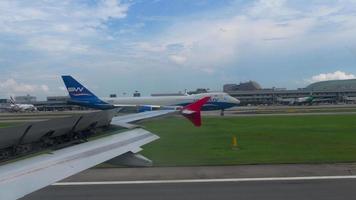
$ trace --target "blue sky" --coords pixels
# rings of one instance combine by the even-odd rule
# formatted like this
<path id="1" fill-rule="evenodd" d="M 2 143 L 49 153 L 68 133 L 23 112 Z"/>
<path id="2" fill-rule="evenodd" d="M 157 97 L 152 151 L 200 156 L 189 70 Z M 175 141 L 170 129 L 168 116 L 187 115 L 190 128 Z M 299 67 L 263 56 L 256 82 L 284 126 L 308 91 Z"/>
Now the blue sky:
<path id="1" fill-rule="evenodd" d="M 71 74 L 86 84 L 95 92 L 103 96 L 113 93 L 121 94 L 125 92 L 130 93 L 137 89 L 145 94 L 161 92 L 173 92 L 204 87 L 214 90 L 221 90 L 223 84 L 255 80 L 265 87 L 280 87 L 295 88 L 304 87 L 312 82 L 323 80 L 355 78 L 356 70 L 356 0 L 336 0 L 332 1 L 316 0 L 298 0 L 293 1 L 281 0 L 150 0 L 64 0 L 60 1 L 44 0 L 1 0 L 0 6 L 0 97 L 6 97 L 10 95 L 32 94 L 41 97 L 66 94 L 60 78 L 60 74 Z"/>

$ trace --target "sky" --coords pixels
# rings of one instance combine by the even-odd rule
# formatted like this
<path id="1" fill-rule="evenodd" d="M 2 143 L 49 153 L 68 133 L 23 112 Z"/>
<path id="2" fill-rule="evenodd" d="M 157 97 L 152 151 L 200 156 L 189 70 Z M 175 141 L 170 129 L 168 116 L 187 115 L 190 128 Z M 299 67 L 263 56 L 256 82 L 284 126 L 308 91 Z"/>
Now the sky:
<path id="1" fill-rule="evenodd" d="M 0 0 L 0 98 L 6 98 L 10 95 L 21 95 L 30 94 L 43 98 L 47 96 L 66 94 L 60 75 L 72 75 L 100 96 L 107 96 L 112 93 L 120 95 L 138 90 L 144 94 L 190 90 L 202 87 L 220 91 L 224 83 L 237 83 L 252 80 L 259 82 L 264 88 L 273 87 L 294 89 L 304 87 L 313 82 L 327 80 L 356 78 L 356 0 L 218 0 L 60 0 Z"/>

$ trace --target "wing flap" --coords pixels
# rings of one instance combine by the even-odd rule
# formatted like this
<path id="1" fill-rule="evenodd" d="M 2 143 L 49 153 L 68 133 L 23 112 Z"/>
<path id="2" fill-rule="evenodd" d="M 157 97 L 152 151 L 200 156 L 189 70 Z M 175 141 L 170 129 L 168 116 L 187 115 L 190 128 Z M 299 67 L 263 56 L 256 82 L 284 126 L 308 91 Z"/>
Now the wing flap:
<path id="1" fill-rule="evenodd" d="M 9 200 L 21 198 L 26 195 L 70 176 L 128 152 L 135 152 L 143 145 L 158 139 L 159 137 L 143 129 L 134 129 L 122 133 L 109 136 L 56 151 L 49 154 L 45 154 L 1 166 L 0 167 L 0 199 L 5 199 Z"/>
<path id="2" fill-rule="evenodd" d="M 114 117 L 111 122 L 111 124 L 120 126 L 125 127 L 125 125 L 129 125 L 130 122 L 134 122 L 146 119 L 158 117 L 163 116 L 168 114 L 179 113 L 179 111 L 175 110 L 158 110 L 156 111 L 150 111 L 132 114 Z M 131 126 L 135 126 L 133 125 L 131 125 Z"/>

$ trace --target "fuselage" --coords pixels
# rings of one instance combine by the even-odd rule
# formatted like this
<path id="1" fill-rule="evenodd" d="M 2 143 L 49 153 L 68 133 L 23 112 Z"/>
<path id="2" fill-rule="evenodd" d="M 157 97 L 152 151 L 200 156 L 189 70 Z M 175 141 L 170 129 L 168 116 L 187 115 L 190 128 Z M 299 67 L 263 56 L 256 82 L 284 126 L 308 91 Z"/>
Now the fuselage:
<path id="1" fill-rule="evenodd" d="M 310 103 L 312 102 L 314 98 L 310 96 L 306 97 L 302 97 L 294 98 L 278 98 L 277 101 L 282 102 L 288 103 L 291 104 L 295 104 Z"/>
<path id="2" fill-rule="evenodd" d="M 356 97 L 352 97 L 346 96 L 345 95 L 344 100 L 349 101 L 356 101 Z"/>
<path id="3" fill-rule="evenodd" d="M 30 104 L 11 104 L 10 108 L 12 111 L 19 112 L 32 111 L 36 111 L 37 109 L 34 105 Z"/>
<path id="4" fill-rule="evenodd" d="M 302 98 L 298 98 L 297 101 L 299 103 L 304 103 L 309 102 L 307 103 L 312 102 L 313 98 L 314 97 L 300 97 Z"/>
<path id="5" fill-rule="evenodd" d="M 237 99 L 225 93 L 204 93 L 200 94 L 181 96 L 172 96 L 150 97 L 129 97 L 107 98 L 101 98 L 105 101 L 111 104 L 116 105 L 125 105 L 148 106 L 153 105 L 164 106 L 184 106 L 192 103 L 206 96 L 210 96 L 212 98 L 203 106 L 203 110 L 207 111 L 208 110 L 222 110 L 230 108 L 236 106 L 240 103 Z"/>
<path id="6" fill-rule="evenodd" d="M 126 107 L 138 107 L 140 112 L 145 111 L 153 110 L 153 108 L 162 107 L 167 107 L 172 106 L 174 107 L 185 106 L 205 97 L 210 97 L 208 102 L 203 106 L 202 110 L 224 110 L 238 105 L 240 102 L 236 99 L 225 93 L 218 92 L 214 93 L 204 93 L 192 95 L 178 96 L 145 97 L 130 97 L 108 98 L 100 98 L 90 91 L 71 76 L 61 76 L 64 82 L 71 98 L 69 103 L 104 110 L 119 107 L 125 108 Z M 145 109 L 141 109 L 142 106 Z"/>

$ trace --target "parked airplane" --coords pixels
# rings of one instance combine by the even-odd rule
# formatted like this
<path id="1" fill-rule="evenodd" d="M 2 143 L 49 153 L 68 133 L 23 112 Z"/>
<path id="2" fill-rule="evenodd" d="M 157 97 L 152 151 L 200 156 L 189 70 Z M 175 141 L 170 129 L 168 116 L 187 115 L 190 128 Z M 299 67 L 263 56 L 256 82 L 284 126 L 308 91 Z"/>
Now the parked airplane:
<path id="1" fill-rule="evenodd" d="M 344 96 L 343 99 L 348 102 L 356 102 L 356 97 L 346 96 Z"/>
<path id="2" fill-rule="evenodd" d="M 277 98 L 277 102 L 284 104 L 293 105 L 309 105 L 321 103 L 331 103 L 335 101 L 335 99 L 331 98 L 318 98 L 312 95 L 309 96 L 296 98 Z"/>
<path id="3" fill-rule="evenodd" d="M 109 109 L 113 107 L 138 107 L 139 112 L 156 110 L 157 109 L 169 109 L 170 107 L 183 106 L 187 105 L 194 102 L 199 99 L 200 99 L 209 95 L 210 99 L 202 108 L 203 111 L 212 110 L 221 110 L 223 115 L 224 110 L 238 105 L 240 101 L 233 97 L 225 93 L 218 92 L 214 93 L 205 93 L 192 95 L 178 96 L 145 97 L 129 97 L 107 98 L 98 98 L 91 92 L 71 76 L 61 76 L 66 86 L 71 98 L 70 103 L 96 108 L 97 109 Z"/>
<path id="4" fill-rule="evenodd" d="M 12 96 L 10 98 L 10 107 L 7 109 L 11 112 L 32 112 L 37 111 L 37 108 L 32 104 L 22 104 L 16 103 Z"/>
<path id="5" fill-rule="evenodd" d="M 277 98 L 277 100 L 279 103 L 283 103 L 291 105 L 295 105 L 308 104 L 312 104 L 315 98 L 312 96 L 307 96 L 307 97 L 291 98 Z"/>
<path id="6" fill-rule="evenodd" d="M 159 138 L 158 136 L 140 127 L 129 123 L 175 113 L 183 115 L 187 118 L 196 126 L 201 126 L 201 119 L 200 110 L 205 103 L 209 101 L 210 97 L 204 97 L 197 101 L 186 106 L 180 106 L 167 110 L 158 110 L 132 114 L 110 118 L 111 124 L 123 127 L 127 129 L 115 134 L 112 134 L 79 144 L 50 152 L 7 163 L 0 166 L 0 199 L 13 200 L 18 199 L 26 195 L 80 172 L 104 162 L 124 164 L 125 163 L 132 166 L 140 166 L 139 163 L 147 163 L 148 159 L 137 153 L 142 150 L 142 146 Z M 68 124 L 60 124 L 64 123 L 63 119 L 57 119 L 41 122 L 34 122 L 30 124 L 24 124 L 25 131 L 22 126 L 18 128 L 17 134 L 5 135 L 14 132 L 15 128 L 11 127 L 9 129 L 0 129 L 3 137 L 8 138 L 8 142 L 16 147 L 27 141 L 44 138 L 65 136 L 73 138 L 75 134 L 82 134 L 75 131 L 77 129 L 93 125 L 84 121 L 86 117 L 82 117 L 74 118 L 67 129 Z M 82 102 L 86 102 L 86 105 L 105 106 L 106 109 L 115 107 L 113 105 L 103 102 L 92 94 L 89 90 L 84 88 L 74 93 Z M 111 112 L 111 110 L 107 110 L 100 113 Z M 58 123 L 57 129 L 52 126 Z M 18 140 L 14 139 L 16 135 L 20 138 Z"/>

